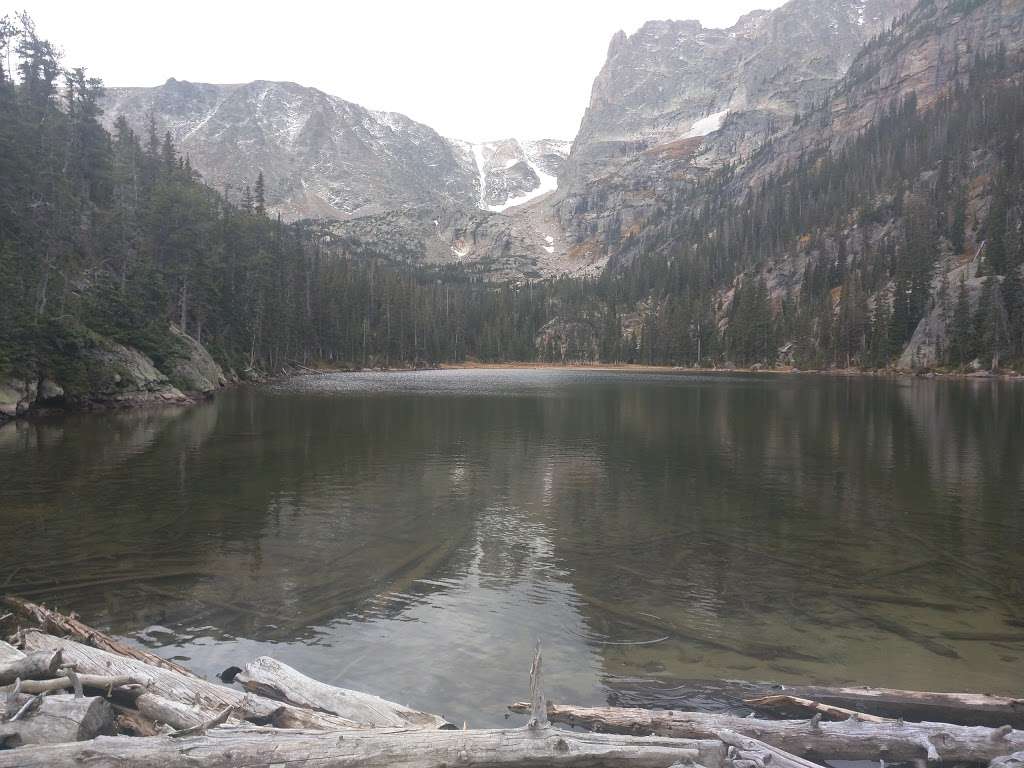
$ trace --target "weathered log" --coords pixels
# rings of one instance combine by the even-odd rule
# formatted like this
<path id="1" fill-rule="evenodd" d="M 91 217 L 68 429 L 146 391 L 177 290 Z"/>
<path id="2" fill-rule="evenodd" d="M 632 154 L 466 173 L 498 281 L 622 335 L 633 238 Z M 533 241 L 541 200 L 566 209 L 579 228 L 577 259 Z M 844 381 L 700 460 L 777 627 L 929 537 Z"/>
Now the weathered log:
<path id="1" fill-rule="evenodd" d="M 750 709 L 743 701 L 775 694 L 784 694 L 887 718 L 996 727 L 1006 724 L 1024 730 L 1024 698 L 993 695 L 985 693 L 940 693 L 859 686 L 833 687 L 702 679 L 669 681 L 625 679 L 609 681 L 611 689 L 610 703 L 627 707 L 648 707 L 654 705 L 661 709 L 705 709 L 746 714 Z M 770 709 L 772 716 L 796 718 L 805 717 L 808 711 L 801 707 L 785 707 Z"/>
<path id="2" fill-rule="evenodd" d="M 826 704 L 808 699 L 786 694 L 776 694 L 755 699 L 746 700 L 745 703 L 755 709 L 796 707 L 820 714 L 832 720 L 844 720 L 855 717 L 867 722 L 881 723 L 890 721 L 890 718 L 885 718 L 833 705 Z"/>
<path id="3" fill-rule="evenodd" d="M 139 686 L 137 690 L 130 691 L 129 695 L 133 700 L 134 707 L 141 716 L 154 723 L 166 725 L 173 730 L 185 729 L 199 725 L 204 721 L 205 707 L 202 711 L 192 705 L 168 699 L 157 693 L 148 692 L 144 687 Z"/>
<path id="4" fill-rule="evenodd" d="M 131 676 L 121 676 L 78 674 L 78 679 L 83 687 L 108 692 L 115 688 L 136 684 L 140 682 Z M 22 680 L 19 689 L 22 693 L 31 694 L 37 694 L 74 688 L 74 683 L 67 675 L 46 680 Z M 14 686 L 8 686 L 4 688 L 0 688 L 0 692 L 10 690 Z"/>
<path id="5" fill-rule="evenodd" d="M 9 662 L 24 658 L 25 654 L 20 651 L 6 642 L 0 640 L 0 664 Z"/>
<path id="6" fill-rule="evenodd" d="M 983 762 L 1024 749 L 1024 732 L 1005 727 L 995 729 L 978 726 L 960 726 L 941 723 L 918 723 L 891 721 L 873 723 L 852 719 L 836 722 L 812 720 L 765 720 L 725 714 L 618 708 L 595 708 L 549 705 L 548 716 L 551 721 L 602 732 L 698 739 L 715 738 L 724 731 L 731 731 L 746 737 L 757 739 L 795 755 L 821 759 L 907 761 L 927 759 L 949 762 Z M 509 708 L 516 712 L 530 712 L 530 704 L 523 702 Z"/>
<path id="7" fill-rule="evenodd" d="M 27 745 L 53 744 L 89 740 L 101 734 L 112 734 L 115 714 L 109 703 L 101 697 L 87 697 L 79 698 L 69 694 L 48 696 L 42 699 L 34 711 L 14 721 L 0 722 L 0 749 L 11 749 Z M 16 696 L 10 703 L 0 707 L 20 706 L 31 697 Z"/>
<path id="8" fill-rule="evenodd" d="M 163 735 L 171 733 L 174 729 L 162 723 L 153 722 L 134 709 L 114 704 L 113 707 L 116 713 L 115 726 L 117 733 L 141 737 Z"/>
<path id="9" fill-rule="evenodd" d="M 726 729 L 719 733 L 719 738 L 730 747 L 729 755 L 733 768 L 766 768 L 770 765 L 774 768 L 822 768 L 818 764 L 811 762 L 779 748 L 756 739 Z"/>
<path id="10" fill-rule="evenodd" d="M 530 673 L 530 689 L 531 701 L 529 707 L 530 718 L 528 722 L 528 727 L 535 728 L 545 727 L 549 725 L 547 714 L 547 698 L 543 687 L 542 656 L 540 642 L 538 641 Z"/>
<path id="11" fill-rule="evenodd" d="M 216 768 L 287 766 L 291 768 L 438 768 L 455 765 L 467 768 L 478 766 L 585 766 L 589 768 L 665 768 L 673 764 L 694 762 L 706 768 L 724 768 L 725 747 L 720 740 L 700 741 L 568 732 L 549 727 L 537 729 L 459 730 L 404 730 L 378 729 L 327 733 L 230 726 L 222 726 L 205 735 L 176 739 L 165 737 L 132 738 L 103 736 L 88 743 L 37 748 L 21 754 L 0 751 L 0 768 L 77 768 L 86 763 L 92 768 Z"/>
<path id="12" fill-rule="evenodd" d="M 1024 751 L 996 758 L 989 764 L 989 768 L 1024 768 Z"/>
<path id="13" fill-rule="evenodd" d="M 777 692 L 890 718 L 901 717 L 906 720 L 952 723 L 993 727 L 1009 724 L 1015 728 L 1024 729 L 1024 698 L 998 696 L 985 693 L 949 693 L 916 691 L 882 688 L 860 687 L 783 686 Z"/>
<path id="14" fill-rule="evenodd" d="M 168 735 L 173 738 L 184 738 L 189 736 L 206 734 L 209 730 L 227 722 L 233 713 L 233 707 L 227 707 L 214 717 L 204 721 L 194 726 L 175 731 Z"/>
<path id="15" fill-rule="evenodd" d="M 68 616 L 23 599 L 8 595 L 0 598 L 0 603 L 4 604 L 23 617 L 37 624 L 43 631 L 70 638 L 86 645 L 189 676 L 195 676 L 191 671 L 182 666 L 154 654 L 123 644 L 105 633 L 82 622 L 73 616 Z"/>
<path id="16" fill-rule="evenodd" d="M 24 633 L 24 644 L 29 650 L 61 649 L 66 663 L 74 663 L 81 674 L 133 677 L 145 688 L 135 701 L 140 711 L 151 704 L 155 708 L 162 708 L 166 700 L 185 705 L 201 720 L 214 717 L 227 706 L 233 707 L 239 719 L 261 723 L 273 723 L 281 727 L 298 727 L 331 730 L 360 728 L 359 724 L 336 715 L 306 710 L 189 676 L 68 640 L 33 630 Z M 192 727 L 197 721 L 184 722 L 167 722 L 175 728 Z"/>
<path id="17" fill-rule="evenodd" d="M 430 728 L 454 727 L 440 716 L 415 710 L 370 694 L 332 686 L 310 678 L 285 664 L 270 657 L 261 656 L 246 665 L 243 671 L 235 675 L 235 680 L 249 692 L 299 707 L 331 713 L 368 726 Z"/>
<path id="18" fill-rule="evenodd" d="M 0 663 L 0 685 L 8 685 L 18 679 L 31 680 L 50 678 L 54 677 L 62 663 L 61 652 L 57 651 L 41 651 L 24 655 L 20 658 Z"/>

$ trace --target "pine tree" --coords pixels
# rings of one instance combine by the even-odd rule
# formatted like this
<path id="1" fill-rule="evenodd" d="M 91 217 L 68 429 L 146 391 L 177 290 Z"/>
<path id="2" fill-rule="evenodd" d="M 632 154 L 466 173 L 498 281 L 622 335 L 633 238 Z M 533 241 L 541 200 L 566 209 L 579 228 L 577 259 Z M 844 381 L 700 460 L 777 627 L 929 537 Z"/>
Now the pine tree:
<path id="1" fill-rule="evenodd" d="M 884 291 L 876 297 L 876 302 L 871 317 L 871 331 L 870 354 L 871 364 L 875 367 L 886 367 L 891 363 L 894 352 L 894 344 L 892 338 L 892 317 L 891 300 L 888 291 Z"/>
<path id="2" fill-rule="evenodd" d="M 166 131 L 160 149 L 160 154 L 162 170 L 166 174 L 171 174 L 179 167 L 177 154 L 172 140 L 171 133 Z"/>
<path id="3" fill-rule="evenodd" d="M 263 172 L 260 171 L 255 182 L 254 195 L 254 211 L 257 216 L 266 216 L 264 179 Z"/>
<path id="4" fill-rule="evenodd" d="M 962 367 L 975 358 L 974 327 L 970 302 L 965 280 L 961 276 L 957 297 L 948 331 L 947 360 L 949 364 Z"/>
<path id="5" fill-rule="evenodd" d="M 1008 266 L 1007 251 L 1007 209 L 1006 182 L 1004 177 L 1000 176 L 996 183 L 991 205 L 985 226 L 986 245 L 984 255 L 984 260 L 990 274 L 1004 275 Z"/>
<path id="6" fill-rule="evenodd" d="M 1003 284 L 1002 289 L 1007 316 L 1007 345 L 1010 356 L 1018 361 L 1024 360 L 1024 282 L 1021 278 L 1020 269 L 1011 269 Z"/>
<path id="7" fill-rule="evenodd" d="M 962 188 L 954 201 L 954 209 L 950 229 L 949 236 L 952 247 L 955 254 L 962 254 L 965 246 L 966 213 L 967 203 L 967 198 L 966 189 Z"/>
<path id="8" fill-rule="evenodd" d="M 1003 302 L 999 279 L 995 276 L 989 276 L 984 283 L 975 319 L 976 337 L 980 343 L 982 352 L 991 359 L 990 370 L 999 369 L 1001 359 L 1007 350 L 1007 336 L 1008 326 L 1006 309 Z"/>

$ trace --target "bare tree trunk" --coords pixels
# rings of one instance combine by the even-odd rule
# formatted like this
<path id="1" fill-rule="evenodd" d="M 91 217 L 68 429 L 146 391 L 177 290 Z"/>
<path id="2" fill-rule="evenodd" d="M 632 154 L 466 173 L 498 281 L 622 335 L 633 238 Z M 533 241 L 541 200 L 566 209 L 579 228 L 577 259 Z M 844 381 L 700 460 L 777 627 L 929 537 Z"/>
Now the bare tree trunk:
<path id="1" fill-rule="evenodd" d="M 0 768 L 78 768 L 86 763 L 92 768 L 221 768 L 287 766 L 291 768 L 435 768 L 446 766 L 477 768 L 564 766 L 592 768 L 661 768 L 691 762 L 706 768 L 724 768 L 725 748 L 720 741 L 697 741 L 565 732 L 553 728 L 455 731 L 393 730 L 384 729 L 322 733 L 222 726 L 205 735 L 176 739 L 164 737 L 101 737 L 89 742 L 0 753 Z"/>
<path id="2" fill-rule="evenodd" d="M 101 734 L 113 734 L 114 711 L 109 703 L 101 697 L 77 697 L 73 695 L 56 695 L 43 698 L 35 709 L 10 720 L 34 697 L 18 696 L 7 699 L 6 704 L 0 703 L 0 715 L 6 707 L 6 717 L 0 717 L 0 750 L 11 749 L 25 745 L 57 744 L 65 742 L 79 742 L 89 740 Z M 29 756 L 31 752 L 19 750 L 13 754 Z"/>
<path id="3" fill-rule="evenodd" d="M 11 596 L 0 597 L 0 602 L 22 617 L 34 623 L 45 631 L 68 637 L 90 646 L 122 656 L 131 658 L 184 675 L 195 677 L 193 673 L 181 665 L 151 653 L 120 643 L 105 633 L 90 626 L 72 616 L 68 616 L 29 601 Z"/>
<path id="4" fill-rule="evenodd" d="M 207 719 L 214 717 L 226 707 L 234 707 L 238 719 L 264 723 L 285 724 L 289 727 L 314 728 L 333 730 L 359 728 L 359 724 L 338 716 L 295 707 L 194 677 L 63 639 L 53 637 L 34 630 L 24 633 L 25 648 L 33 650 L 61 650 L 66 664 L 75 664 L 78 672 L 85 674 L 125 676 L 138 680 L 144 688 L 137 691 L 136 706 L 141 712 L 152 705 L 152 711 L 168 711 L 166 700 L 186 705 L 198 718 Z M 186 722 L 167 722 L 176 728 L 193 726 L 196 722 L 190 716 Z"/>
<path id="5" fill-rule="evenodd" d="M 0 685 L 6 685 L 14 682 L 18 679 L 25 680 L 34 680 L 56 676 L 57 670 L 62 663 L 60 651 L 42 651 L 23 656 L 22 658 L 0 663 Z"/>
<path id="6" fill-rule="evenodd" d="M 615 700 L 623 706 L 640 706 L 655 697 L 660 709 L 688 708 L 694 696 L 728 702 L 737 707 L 749 706 L 777 717 L 800 718 L 814 714 L 804 707 L 779 705 L 763 706 L 751 703 L 760 698 L 781 694 L 888 718 L 900 718 L 911 721 L 948 722 L 963 725 L 981 725 L 996 728 L 1005 724 L 1024 730 L 1024 699 L 983 693 L 931 692 L 857 686 L 828 687 L 824 686 L 792 685 L 704 679 L 696 680 L 673 681 L 671 691 L 654 684 L 639 687 L 632 685 L 615 688 Z"/>
<path id="7" fill-rule="evenodd" d="M 362 724 L 385 727 L 407 727 L 435 729 L 453 726 L 437 715 L 414 710 L 367 693 L 331 686 L 308 677 L 273 658 L 262 656 L 249 663 L 235 678 L 247 691 L 296 706 L 328 712 Z"/>
<path id="8" fill-rule="evenodd" d="M 25 654 L 2 640 L 0 640 L 0 664 L 7 663 L 25 658 Z"/>
<path id="9" fill-rule="evenodd" d="M 883 688 L 850 687 L 787 686 L 780 692 L 803 698 L 891 718 L 901 717 L 908 720 L 957 723 L 964 725 L 981 725 L 996 727 L 1008 724 L 1016 728 L 1024 728 L 1024 699 L 986 694 L 925 692 Z"/>
<path id="10" fill-rule="evenodd" d="M 548 716 L 552 721 L 601 732 L 657 735 L 667 737 L 699 739 L 714 738 L 727 731 L 759 740 L 793 754 L 821 759 L 907 761 L 926 759 L 948 762 L 987 762 L 998 756 L 1024 750 L 1024 732 L 1001 728 L 959 726 L 942 723 L 915 723 L 892 721 L 873 723 L 853 719 L 837 722 L 810 720 L 764 720 L 725 714 L 618 708 L 595 708 L 549 705 Z M 524 702 L 509 707 L 516 712 L 530 711 L 530 705 Z"/>

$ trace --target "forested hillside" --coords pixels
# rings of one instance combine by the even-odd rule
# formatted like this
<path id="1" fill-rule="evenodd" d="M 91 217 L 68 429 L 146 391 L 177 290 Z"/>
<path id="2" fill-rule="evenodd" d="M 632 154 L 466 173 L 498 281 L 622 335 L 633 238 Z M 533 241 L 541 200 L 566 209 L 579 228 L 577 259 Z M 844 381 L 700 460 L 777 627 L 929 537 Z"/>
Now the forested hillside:
<path id="1" fill-rule="evenodd" d="M 364 365 L 395 365 L 472 357 L 531 358 L 532 336 L 512 344 L 508 326 L 526 323 L 515 310 L 514 290 L 485 290 L 453 271 L 443 275 L 412 272 L 375 261 L 326 255 L 323 231 L 313 223 L 287 225 L 265 214 L 262 177 L 232 200 L 206 186 L 167 135 L 159 136 L 153 127 L 140 137 L 122 119 L 111 136 L 100 126 L 98 105 L 103 85 L 80 68 L 64 68 L 55 45 L 39 36 L 28 16 L 4 20 L 0 33 L 0 60 L 14 60 L 13 72 L 0 69 L 0 372 L 23 380 L 51 379 L 87 398 L 96 369 L 93 352 L 111 341 L 140 350 L 170 375 L 175 356 L 182 354 L 180 336 L 169 330 L 172 323 L 206 346 L 223 365 L 238 372 L 279 369 L 290 364 L 322 360 Z"/>
<path id="2" fill-rule="evenodd" d="M 937 33 L 948 20 L 919 12 L 873 40 L 827 100 L 757 152 L 670 194 L 641 227 L 621 233 L 624 255 L 596 278 L 486 284 L 455 267 L 425 271 L 339 241 L 325 224 L 309 221 L 287 224 L 267 214 L 262 176 L 230 198 L 206 185 L 167 134 L 160 135 L 152 122 L 140 136 L 122 119 L 109 134 L 100 122 L 101 81 L 62 63 L 56 46 L 41 37 L 25 14 L 0 23 L 0 379 L 19 392 L 15 404 L 46 387 L 52 398 L 84 403 L 107 399 L 133 384 L 128 369 L 153 362 L 149 382 L 163 376 L 182 390 L 206 389 L 190 380 L 188 360 L 205 347 L 231 378 L 315 363 L 400 366 L 467 360 L 623 361 L 673 365 L 792 364 L 804 367 L 1011 367 L 1024 361 L 1024 255 L 1022 165 L 1024 161 L 1024 61 L 1003 47 L 978 51 L 945 78 L 924 107 L 913 91 L 873 106 L 878 115 L 860 131 L 781 156 L 786 139 L 835 130 L 834 112 L 908 40 Z M 942 14 L 979 12 L 987 2 L 945 3 Z"/>
<path id="3" fill-rule="evenodd" d="M 735 168 L 728 168 L 673 209 L 670 205 L 649 223 L 648 250 L 622 270 L 628 277 L 609 277 L 627 303 L 647 296 L 642 357 L 651 362 L 675 362 L 696 359 L 698 327 L 702 329 L 704 355 L 721 354 L 738 364 L 773 363 L 782 355 L 801 366 L 852 365 L 878 368 L 896 362 L 922 320 L 934 312 L 945 323 L 927 365 L 963 366 L 978 357 L 1005 362 L 1024 358 L 1024 306 L 1020 270 L 1024 260 L 1021 175 L 1024 98 L 1021 61 L 1000 52 L 978 58 L 950 92 L 927 110 L 919 109 L 914 95 L 889 105 L 879 119 L 837 152 L 809 152 L 779 175 L 769 176 L 736 200 Z"/>

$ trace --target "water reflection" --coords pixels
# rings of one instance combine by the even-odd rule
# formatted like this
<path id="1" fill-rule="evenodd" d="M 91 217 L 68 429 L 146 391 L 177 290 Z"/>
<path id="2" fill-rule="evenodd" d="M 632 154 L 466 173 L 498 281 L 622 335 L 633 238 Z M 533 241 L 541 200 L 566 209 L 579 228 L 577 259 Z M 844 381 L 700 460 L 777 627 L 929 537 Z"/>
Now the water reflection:
<path id="1" fill-rule="evenodd" d="M 1024 681 L 1024 604 L 1020 582 L 1024 520 L 1024 387 L 1015 384 L 791 377 L 731 377 L 551 371 L 470 371 L 304 377 L 270 390 L 237 390 L 196 408 L 82 416 L 0 429 L 0 579 L 23 594 L 54 599 L 94 621 L 183 658 L 209 675 L 258 653 L 270 653 L 323 679 L 355 686 L 480 725 L 503 723 L 502 704 L 522 694 L 534 639 L 544 638 L 553 697 L 596 704 L 606 699 L 605 681 L 626 677 L 778 679 L 1014 692 Z"/>

